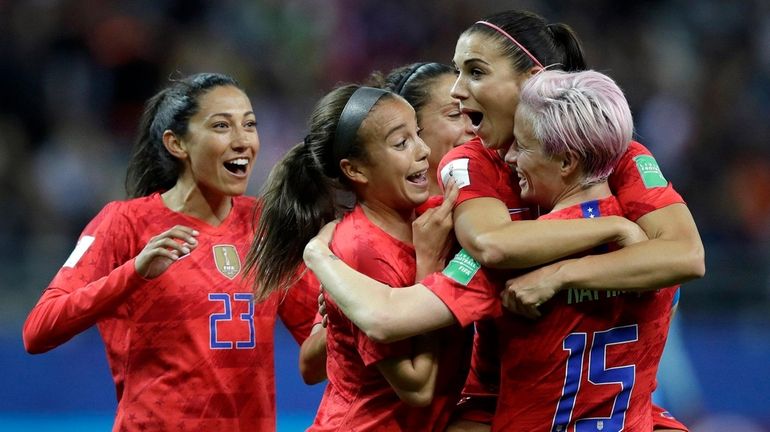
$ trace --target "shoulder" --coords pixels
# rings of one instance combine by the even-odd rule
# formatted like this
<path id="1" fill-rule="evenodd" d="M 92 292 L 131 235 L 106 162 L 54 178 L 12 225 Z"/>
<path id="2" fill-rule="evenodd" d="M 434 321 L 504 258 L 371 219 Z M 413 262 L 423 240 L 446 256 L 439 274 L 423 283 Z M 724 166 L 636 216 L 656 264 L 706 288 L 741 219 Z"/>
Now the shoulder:
<path id="1" fill-rule="evenodd" d="M 490 158 L 493 154 L 489 149 L 485 148 L 479 138 L 474 138 L 466 143 L 450 150 L 442 159 L 439 166 L 440 169 L 455 160 L 468 159 L 476 160 Z"/>

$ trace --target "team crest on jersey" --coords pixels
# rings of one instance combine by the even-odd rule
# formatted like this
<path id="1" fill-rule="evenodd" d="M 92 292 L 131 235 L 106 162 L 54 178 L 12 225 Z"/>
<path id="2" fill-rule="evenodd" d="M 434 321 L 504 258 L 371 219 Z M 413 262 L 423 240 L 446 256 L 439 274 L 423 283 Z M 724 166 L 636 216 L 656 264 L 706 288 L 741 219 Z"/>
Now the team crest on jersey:
<path id="1" fill-rule="evenodd" d="M 216 245 L 212 248 L 216 265 L 219 271 L 225 276 L 230 279 L 235 278 L 239 273 L 241 269 L 241 263 L 236 248 L 232 245 Z"/>

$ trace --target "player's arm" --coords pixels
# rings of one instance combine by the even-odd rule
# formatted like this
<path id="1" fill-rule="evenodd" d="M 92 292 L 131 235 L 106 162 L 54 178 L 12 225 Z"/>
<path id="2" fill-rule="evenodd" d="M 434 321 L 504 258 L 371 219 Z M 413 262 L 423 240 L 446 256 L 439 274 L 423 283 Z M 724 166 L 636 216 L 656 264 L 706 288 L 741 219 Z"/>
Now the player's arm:
<path id="1" fill-rule="evenodd" d="M 556 284 L 563 289 L 570 288 L 601 289 L 643 290 L 675 285 L 703 276 L 705 272 L 703 246 L 694 221 L 686 205 L 680 203 L 671 205 L 654 211 L 638 219 L 638 224 L 649 234 L 650 239 L 607 254 L 587 256 L 557 264 L 557 270 L 553 275 Z"/>
<path id="2" fill-rule="evenodd" d="M 418 335 L 453 324 L 455 320 L 453 315 L 444 303 L 424 285 L 416 284 L 409 287 L 394 289 L 354 270 L 332 253 L 328 246 L 334 227 L 334 223 L 326 225 L 317 236 L 309 242 L 304 251 L 304 260 L 345 315 L 372 340 L 379 342 L 391 342 Z"/>
<path id="3" fill-rule="evenodd" d="M 696 226 L 687 206 L 681 203 L 676 203 L 648 213 L 637 220 L 638 224 L 649 234 L 650 240 L 637 243 L 610 253 L 567 260 L 549 265 L 508 281 L 503 296 L 504 305 L 514 311 L 520 312 L 531 308 L 551 298 L 556 292 L 571 288 L 577 289 L 643 291 L 676 285 L 702 276 L 705 272 L 703 246 Z"/>
<path id="4" fill-rule="evenodd" d="M 479 197 L 462 202 L 454 209 L 454 223 L 457 239 L 466 251 L 484 266 L 494 268 L 508 268 L 513 269 L 526 268 L 551 262 L 606 243 L 613 242 L 624 244 L 632 243 L 643 239 L 643 234 L 639 226 L 622 217 L 614 216 L 591 219 L 557 220 L 528 220 L 512 221 L 507 208 L 503 202 L 496 198 L 488 197 Z"/>
<path id="5" fill-rule="evenodd" d="M 142 286 L 150 279 L 158 276 L 183 255 L 189 252 L 198 244 L 194 237 L 198 234 L 188 227 L 176 226 L 152 238 L 137 256 L 120 265 L 114 266 L 102 256 L 114 253 L 113 234 L 108 233 L 110 224 L 98 217 L 86 229 L 75 250 L 51 283 L 29 315 L 23 327 L 23 338 L 26 350 L 30 353 L 42 353 L 54 348 L 95 324 L 101 318 L 110 314 L 136 289 Z"/>
<path id="6" fill-rule="evenodd" d="M 327 353 L 326 348 L 326 328 L 319 322 L 314 325 L 308 338 L 300 345 L 299 360 L 299 369 L 304 382 L 309 385 L 317 384 L 327 379 L 326 368 Z"/>
<path id="7" fill-rule="evenodd" d="M 436 342 L 430 339 L 430 335 L 422 335 L 414 338 L 415 346 L 415 356 L 385 359 L 376 363 L 377 368 L 384 376 L 401 400 L 410 405 L 421 407 L 428 406 L 432 401 L 435 387 L 438 368 L 437 355 L 438 348 Z"/>
<path id="8" fill-rule="evenodd" d="M 323 321 L 324 317 L 320 312 L 322 295 L 320 291 L 320 284 L 315 276 L 309 270 L 302 268 L 300 272 L 300 278 L 282 295 L 278 308 L 278 314 L 286 327 L 300 346 L 298 361 L 300 373 L 305 383 L 309 385 L 315 384 L 323 381 L 327 378 L 326 373 L 326 331 Z"/>

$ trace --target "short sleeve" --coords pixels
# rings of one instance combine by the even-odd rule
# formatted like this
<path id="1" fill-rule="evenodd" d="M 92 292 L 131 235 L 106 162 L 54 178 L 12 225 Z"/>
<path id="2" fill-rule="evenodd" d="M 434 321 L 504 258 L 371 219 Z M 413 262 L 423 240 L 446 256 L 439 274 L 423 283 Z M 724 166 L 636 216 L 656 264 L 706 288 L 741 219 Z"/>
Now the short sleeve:
<path id="1" fill-rule="evenodd" d="M 427 287 L 445 303 L 460 324 L 463 328 L 477 320 L 500 317 L 503 312 L 500 297 L 500 288 L 503 281 L 499 275 L 491 270 L 481 266 L 462 249 L 441 273 L 434 273 L 425 278 L 421 283 Z"/>
<path id="2" fill-rule="evenodd" d="M 626 217 L 634 221 L 651 212 L 676 203 L 684 203 L 683 197 L 674 190 L 673 186 L 664 176 L 657 162 L 649 150 L 640 143 L 632 142 L 628 149 L 619 162 L 609 180 L 610 187 L 618 199 Z"/>

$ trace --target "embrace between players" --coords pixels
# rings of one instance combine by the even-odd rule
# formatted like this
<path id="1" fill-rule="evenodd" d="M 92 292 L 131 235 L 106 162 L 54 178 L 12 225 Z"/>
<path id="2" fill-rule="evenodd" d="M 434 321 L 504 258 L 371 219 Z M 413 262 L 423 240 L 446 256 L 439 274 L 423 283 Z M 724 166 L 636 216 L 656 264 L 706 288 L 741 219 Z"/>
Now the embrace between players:
<path id="1" fill-rule="evenodd" d="M 565 24 L 549 24 L 533 13 L 507 10 L 474 23 L 459 37 L 451 67 L 435 63 L 415 63 L 361 85 L 342 85 L 321 98 L 312 113 L 307 136 L 274 167 L 259 200 L 243 196 L 259 147 L 255 114 L 245 93 L 231 77 L 202 73 L 175 82 L 148 101 L 125 183 L 131 200 L 109 203 L 85 229 L 76 247 L 31 312 L 23 329 L 28 352 L 46 352 L 96 323 L 105 343 L 119 403 L 114 430 L 275 430 L 273 327 L 279 316 L 301 345 L 300 368 L 307 382 L 329 381 L 311 431 L 365 430 L 402 431 L 617 431 L 688 430 L 650 400 L 680 283 L 704 275 L 703 248 L 691 214 L 646 148 L 632 140 L 633 120 L 623 92 L 608 76 L 587 69 L 577 37 Z M 321 285 L 325 317 L 315 314 Z"/>

